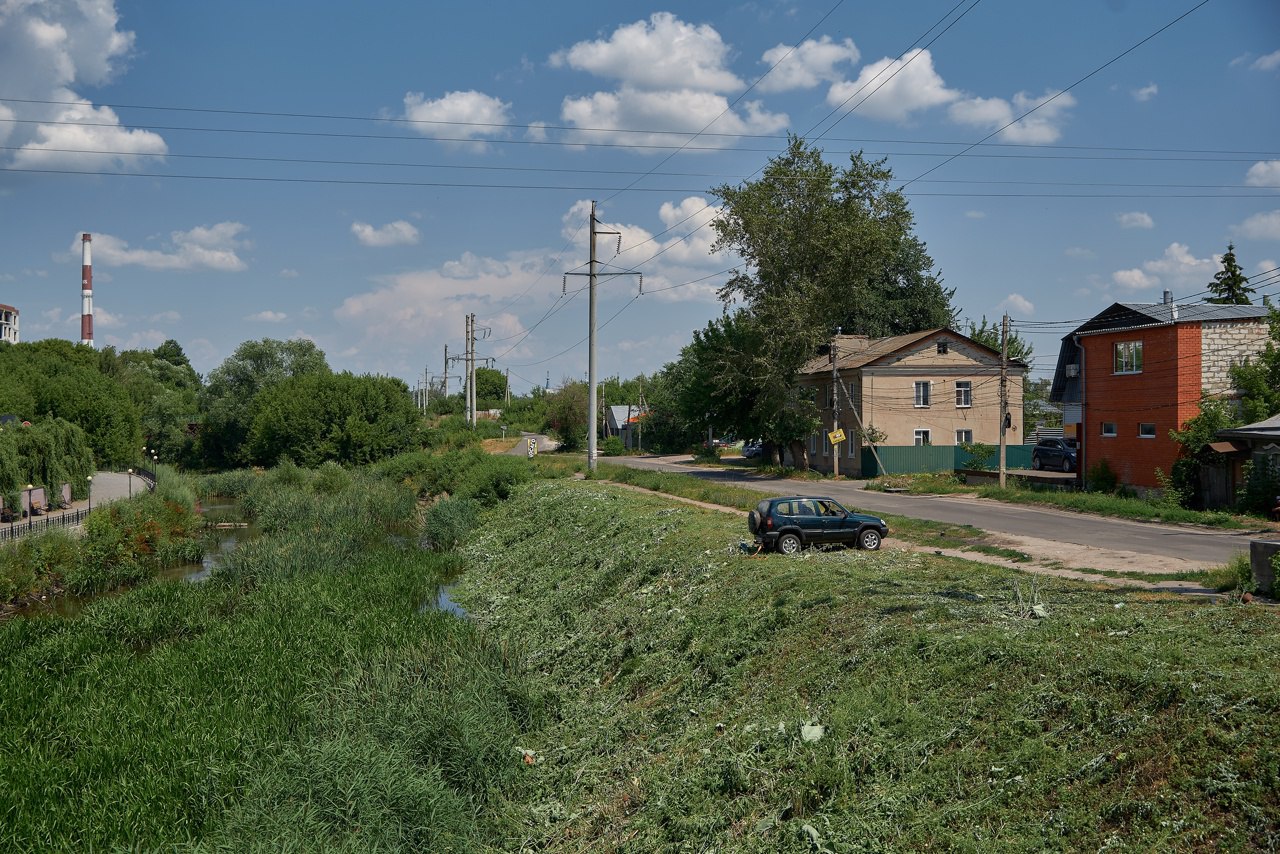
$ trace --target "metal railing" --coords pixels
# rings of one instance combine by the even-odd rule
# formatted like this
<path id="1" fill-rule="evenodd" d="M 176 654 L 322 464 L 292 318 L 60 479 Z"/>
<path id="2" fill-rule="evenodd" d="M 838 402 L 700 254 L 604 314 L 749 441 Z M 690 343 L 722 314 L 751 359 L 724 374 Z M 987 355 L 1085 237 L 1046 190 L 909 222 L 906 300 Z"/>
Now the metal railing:
<path id="1" fill-rule="evenodd" d="M 0 524 L 0 542 L 14 541 L 29 534 L 42 532 L 52 527 L 70 527 L 80 525 L 89 512 L 88 507 L 79 509 L 48 512 L 40 516 L 29 516 L 24 519 Z"/>

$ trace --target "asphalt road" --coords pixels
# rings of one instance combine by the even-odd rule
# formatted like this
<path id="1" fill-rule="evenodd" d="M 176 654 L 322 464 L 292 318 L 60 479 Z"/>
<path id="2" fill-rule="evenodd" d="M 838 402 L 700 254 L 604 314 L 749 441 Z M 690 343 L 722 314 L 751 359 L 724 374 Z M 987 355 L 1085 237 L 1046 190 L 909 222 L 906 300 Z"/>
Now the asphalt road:
<path id="1" fill-rule="evenodd" d="M 796 494 L 827 495 L 859 510 L 893 514 L 952 524 L 967 524 L 986 531 L 1096 547 L 1215 564 L 1227 563 L 1236 553 L 1248 551 L 1251 534 L 1122 520 L 1025 505 L 1016 505 L 961 496 L 917 496 L 865 490 L 863 481 L 817 483 L 759 476 L 749 472 L 690 465 L 686 457 L 613 457 L 609 461 L 639 468 L 684 472 L 702 478 L 731 483 L 772 495 Z"/>

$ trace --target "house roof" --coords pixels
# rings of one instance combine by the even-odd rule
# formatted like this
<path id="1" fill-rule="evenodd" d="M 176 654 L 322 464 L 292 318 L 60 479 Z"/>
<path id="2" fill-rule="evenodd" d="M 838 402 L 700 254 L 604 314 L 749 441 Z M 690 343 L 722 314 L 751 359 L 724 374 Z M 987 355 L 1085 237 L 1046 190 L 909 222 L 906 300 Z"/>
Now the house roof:
<path id="1" fill-rule="evenodd" d="M 1226 305 L 1207 303 L 1179 304 L 1178 303 L 1115 303 L 1077 328 L 1073 334 L 1092 334 L 1180 323 L 1237 321 L 1261 319 L 1268 316 L 1270 310 L 1265 306 L 1243 305 Z"/>
<path id="2" fill-rule="evenodd" d="M 839 370 L 856 369 L 864 367 L 922 341 L 941 336 L 964 342 L 999 358 L 999 352 L 954 330 L 946 328 L 936 328 L 897 336 L 878 338 L 855 335 L 839 335 L 834 338 Z M 830 356 L 828 352 L 813 357 L 800 370 L 800 375 L 828 373 L 832 368 Z M 1025 367 L 1025 363 L 1010 359 L 1010 366 Z"/>
<path id="3" fill-rule="evenodd" d="M 1280 439 L 1280 413 L 1262 421 L 1247 425 L 1217 431 L 1216 437 L 1220 439 L 1252 439 L 1275 438 Z"/>
<path id="4" fill-rule="evenodd" d="M 637 404 L 629 405 L 611 405 L 607 407 L 611 426 L 615 429 L 626 424 L 634 422 L 647 411 Z"/>

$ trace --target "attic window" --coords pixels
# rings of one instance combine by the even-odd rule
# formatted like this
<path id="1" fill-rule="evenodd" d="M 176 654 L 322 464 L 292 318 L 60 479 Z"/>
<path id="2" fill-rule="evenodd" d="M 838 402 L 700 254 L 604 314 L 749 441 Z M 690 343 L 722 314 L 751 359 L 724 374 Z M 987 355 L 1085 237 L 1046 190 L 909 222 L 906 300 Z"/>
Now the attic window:
<path id="1" fill-rule="evenodd" d="M 946 355 L 949 351 L 949 342 L 945 341 L 939 341 L 936 345 L 937 355 Z"/>

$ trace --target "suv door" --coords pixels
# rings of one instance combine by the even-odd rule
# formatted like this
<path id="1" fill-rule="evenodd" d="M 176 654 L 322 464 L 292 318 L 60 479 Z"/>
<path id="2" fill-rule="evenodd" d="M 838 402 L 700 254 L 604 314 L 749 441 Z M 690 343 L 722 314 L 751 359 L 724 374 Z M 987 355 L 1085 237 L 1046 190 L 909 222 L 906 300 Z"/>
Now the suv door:
<path id="1" fill-rule="evenodd" d="M 827 541 L 826 521 L 819 511 L 818 504 L 814 499 L 801 499 L 793 501 L 794 522 L 803 530 L 803 538 L 806 543 L 819 543 Z"/>

